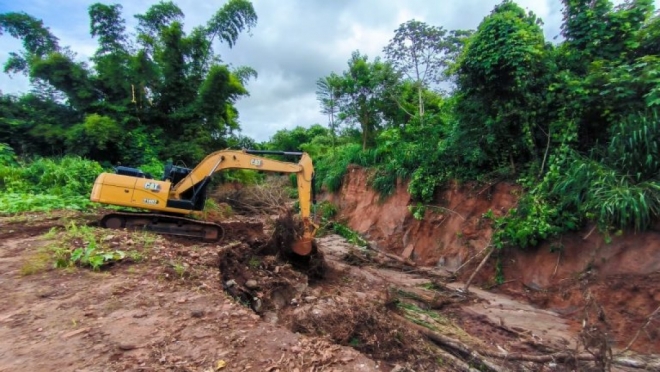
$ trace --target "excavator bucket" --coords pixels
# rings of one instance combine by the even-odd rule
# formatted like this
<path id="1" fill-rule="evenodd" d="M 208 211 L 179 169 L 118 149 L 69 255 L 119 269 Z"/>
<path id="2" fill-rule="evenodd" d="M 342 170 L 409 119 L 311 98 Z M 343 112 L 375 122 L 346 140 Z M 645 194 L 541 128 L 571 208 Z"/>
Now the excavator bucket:
<path id="1" fill-rule="evenodd" d="M 292 247 L 292 251 L 296 254 L 302 256 L 307 256 L 311 254 L 313 250 L 313 239 L 311 238 L 301 238 L 293 243 Z"/>

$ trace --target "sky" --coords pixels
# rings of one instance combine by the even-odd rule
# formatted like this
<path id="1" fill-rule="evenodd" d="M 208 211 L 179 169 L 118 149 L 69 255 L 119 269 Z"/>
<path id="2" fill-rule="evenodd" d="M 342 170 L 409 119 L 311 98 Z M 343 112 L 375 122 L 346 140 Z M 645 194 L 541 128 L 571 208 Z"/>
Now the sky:
<path id="1" fill-rule="evenodd" d="M 285 0 L 252 0 L 258 19 L 257 26 L 249 33 L 240 35 L 237 43 L 232 49 L 218 43 L 213 46 L 224 62 L 236 66 L 247 65 L 257 70 L 259 77 L 246 85 L 251 95 L 237 102 L 242 133 L 258 141 L 266 141 L 278 130 L 318 124 L 327 125 L 327 117 L 321 114 L 315 93 L 317 80 L 333 72 L 340 73 L 345 70 L 351 53 L 357 49 L 371 59 L 382 55 L 382 50 L 393 36 L 396 28 L 402 23 L 414 19 L 447 29 L 476 29 L 480 22 L 501 0 Z M 79 59 L 87 61 L 97 48 L 97 42 L 89 35 L 89 20 L 87 9 L 92 3 L 121 4 L 129 32 L 136 23 L 133 15 L 144 13 L 156 0 L 131 1 L 125 0 L 104 1 L 80 0 L 0 0 L 0 12 L 23 11 L 42 21 L 60 41 L 60 46 L 70 46 L 78 55 Z M 550 41 L 559 36 L 562 17 L 561 0 L 516 0 L 520 6 L 533 12 L 543 20 L 546 39 Z M 184 12 L 186 30 L 205 23 L 227 0 L 173 0 Z M 0 71 L 0 91 L 6 94 L 29 91 L 29 80 L 21 75 L 8 76 Z M 0 64 L 4 64 L 10 51 L 21 51 L 21 42 L 4 33 L 0 38 Z"/>

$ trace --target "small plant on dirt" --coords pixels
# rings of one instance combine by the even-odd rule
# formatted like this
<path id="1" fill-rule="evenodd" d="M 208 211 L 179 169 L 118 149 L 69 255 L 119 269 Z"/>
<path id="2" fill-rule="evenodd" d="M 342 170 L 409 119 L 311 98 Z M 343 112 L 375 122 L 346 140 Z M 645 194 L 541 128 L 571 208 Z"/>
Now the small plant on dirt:
<path id="1" fill-rule="evenodd" d="M 96 241 L 92 240 L 84 247 L 79 247 L 71 251 L 65 248 L 55 248 L 55 262 L 54 266 L 57 268 L 64 268 L 77 265 L 83 267 L 88 266 L 97 271 L 105 264 L 109 262 L 120 261 L 126 256 L 125 252 L 119 250 L 109 251 L 104 251 L 99 249 Z"/>
<path id="2" fill-rule="evenodd" d="M 357 232 L 342 224 L 337 222 L 332 222 L 332 229 L 334 232 L 348 240 L 351 243 L 364 248 L 368 247 L 368 242 L 357 233 Z"/>
<path id="3" fill-rule="evenodd" d="M 261 260 L 260 258 L 256 256 L 252 256 L 249 261 L 248 264 L 252 269 L 256 269 L 260 266 L 261 262 Z"/>
<path id="4" fill-rule="evenodd" d="M 426 206 L 423 204 L 418 202 L 416 205 L 407 206 L 409 211 L 413 216 L 416 220 L 423 220 L 426 210 Z"/>
<path id="5" fill-rule="evenodd" d="M 159 237 L 155 234 L 147 231 L 137 233 L 132 236 L 136 240 L 136 244 L 141 245 L 142 245 L 144 249 L 148 249 L 152 247 Z"/>
<path id="6" fill-rule="evenodd" d="M 180 262 L 176 262 L 171 264 L 175 273 L 178 277 L 179 279 L 183 279 L 186 276 L 187 272 L 187 266 L 184 264 Z"/>
<path id="7" fill-rule="evenodd" d="M 45 271 L 49 268 L 52 257 L 49 253 L 42 249 L 29 257 L 22 265 L 20 270 L 20 274 L 24 276 L 30 275 Z"/>
<path id="8" fill-rule="evenodd" d="M 235 213 L 229 204 L 223 203 L 219 203 L 214 200 L 210 198 L 206 200 L 204 209 L 202 213 L 202 218 L 206 220 L 211 219 L 215 219 L 231 217 Z"/>
<path id="9" fill-rule="evenodd" d="M 103 266 L 113 262 L 120 261 L 127 257 L 136 258 L 141 254 L 131 251 L 127 253 L 121 250 L 109 248 L 106 244 L 108 236 L 102 237 L 103 230 L 94 229 L 85 225 L 80 225 L 73 221 L 67 225 L 63 231 L 54 228 L 42 237 L 47 240 L 55 240 L 55 242 L 39 250 L 31 259 L 27 261 L 22 270 L 26 275 L 43 270 L 47 267 L 43 262 L 52 261 L 53 268 L 89 267 L 97 271 Z"/>
<path id="10" fill-rule="evenodd" d="M 337 207 L 335 205 L 328 201 L 321 201 L 316 208 L 317 212 L 322 219 L 324 219 L 328 220 L 333 218 L 337 215 L 338 211 Z"/>
<path id="11" fill-rule="evenodd" d="M 140 262 L 144 260 L 145 258 L 144 254 L 142 252 L 135 250 L 131 250 L 133 251 L 129 251 L 127 255 L 130 260 L 134 262 Z"/>
<path id="12" fill-rule="evenodd" d="M 117 250 L 109 252 L 103 252 L 98 249 L 96 241 L 91 240 L 86 247 L 82 248 L 79 247 L 72 251 L 68 258 L 68 262 L 65 263 L 65 267 L 77 264 L 83 266 L 89 266 L 94 270 L 99 270 L 104 263 L 111 261 L 119 261 L 125 257 L 125 252 Z"/>

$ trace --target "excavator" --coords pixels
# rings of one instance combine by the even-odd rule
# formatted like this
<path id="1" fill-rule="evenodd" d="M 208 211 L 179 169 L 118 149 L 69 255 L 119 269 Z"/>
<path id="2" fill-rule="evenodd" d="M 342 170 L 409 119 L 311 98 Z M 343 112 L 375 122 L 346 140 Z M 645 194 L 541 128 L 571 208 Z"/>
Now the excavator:
<path id="1" fill-rule="evenodd" d="M 312 221 L 310 216 L 312 203 L 316 203 L 314 191 L 314 170 L 312 160 L 306 152 L 248 150 L 222 150 L 211 153 L 192 169 L 168 164 L 161 179 L 155 179 L 135 167 L 117 166 L 114 173 L 104 172 L 97 176 L 90 195 L 90 200 L 96 203 L 147 210 L 143 212 L 121 211 L 110 213 L 102 217 L 100 225 L 106 228 L 115 228 L 139 229 L 165 234 L 197 238 L 207 241 L 220 241 L 224 236 L 222 225 L 193 218 L 194 214 L 203 211 L 207 197 L 207 188 L 214 174 L 227 169 L 248 169 L 292 174 L 296 175 L 301 217 L 303 228 L 302 233 L 293 245 L 292 250 L 296 255 L 305 256 L 312 254 L 314 237 L 317 227 Z M 257 155 L 285 155 L 301 157 L 298 163 L 284 162 Z"/>

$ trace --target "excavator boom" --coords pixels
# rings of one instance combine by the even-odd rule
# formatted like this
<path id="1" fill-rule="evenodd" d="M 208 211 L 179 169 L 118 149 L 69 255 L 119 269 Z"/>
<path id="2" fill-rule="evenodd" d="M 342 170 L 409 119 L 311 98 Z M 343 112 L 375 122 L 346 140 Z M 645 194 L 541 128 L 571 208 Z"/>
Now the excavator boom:
<path id="1" fill-rule="evenodd" d="M 224 234 L 221 226 L 214 223 L 195 220 L 187 217 L 204 209 L 207 187 L 215 173 L 228 169 L 249 169 L 261 171 L 295 174 L 297 178 L 297 183 L 301 215 L 304 230 L 297 243 L 292 248 L 294 252 L 300 255 L 309 255 L 312 251 L 312 243 L 316 229 L 310 217 L 313 200 L 313 182 L 314 172 L 312 160 L 305 152 L 264 151 L 254 150 L 221 150 L 210 154 L 193 169 L 169 166 L 161 179 L 156 179 L 134 168 L 118 167 L 115 173 L 102 173 L 97 177 L 90 196 L 91 201 L 105 204 L 143 209 L 149 212 L 120 212 L 107 215 L 100 221 L 103 226 L 113 228 L 140 228 L 166 234 L 198 237 L 207 240 L 221 240 Z M 264 154 L 301 156 L 298 163 L 283 162 L 260 156 Z"/>

